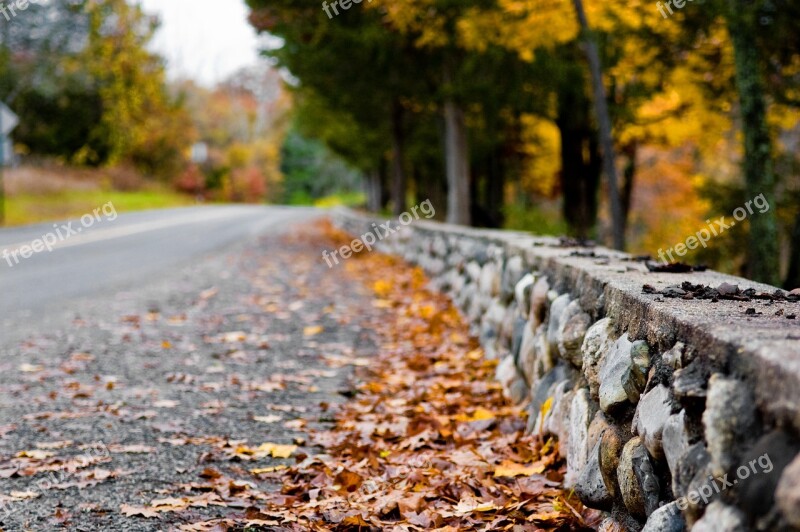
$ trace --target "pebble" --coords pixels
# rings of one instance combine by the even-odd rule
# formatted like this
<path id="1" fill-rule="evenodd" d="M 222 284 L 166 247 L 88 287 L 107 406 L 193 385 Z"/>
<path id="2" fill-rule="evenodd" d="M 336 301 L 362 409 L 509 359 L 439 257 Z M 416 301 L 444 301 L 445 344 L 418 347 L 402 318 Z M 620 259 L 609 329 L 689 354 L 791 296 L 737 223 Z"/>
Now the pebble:
<path id="1" fill-rule="evenodd" d="M 735 464 L 737 458 L 732 450 L 742 448 L 747 440 L 754 435 L 756 427 L 756 418 L 755 401 L 748 387 L 740 381 L 725 377 L 720 374 L 713 374 L 709 381 L 706 409 L 702 417 L 708 451 L 711 457 L 712 475 L 719 476 L 729 471 Z"/>
<path id="2" fill-rule="evenodd" d="M 627 401 L 634 403 L 638 398 L 638 394 L 644 387 L 646 383 L 646 376 L 650 365 L 649 350 L 645 342 L 639 341 L 631 343 L 626 333 L 616 341 L 603 363 L 599 378 L 600 383 L 599 394 L 601 408 L 606 412 Z"/>
<path id="3" fill-rule="evenodd" d="M 669 470 L 674 474 L 680 461 L 688 451 L 690 444 L 690 437 L 686 421 L 686 411 L 682 409 L 679 413 L 669 416 L 665 422 L 663 427 L 662 438 L 662 446 Z"/>
<path id="4" fill-rule="evenodd" d="M 545 317 L 548 306 L 548 299 L 547 295 L 550 289 L 549 283 L 547 277 L 541 277 L 532 287 L 530 311 L 530 318 L 533 330 L 537 329 L 539 325 L 544 322 Z"/>
<path id="5" fill-rule="evenodd" d="M 747 528 L 744 517 L 740 511 L 733 507 L 726 505 L 720 501 L 715 501 L 706 508 L 705 513 L 701 519 L 696 522 L 692 528 L 692 532 L 746 532 Z"/>
<path id="6" fill-rule="evenodd" d="M 601 443 L 599 440 L 589 454 L 587 463 L 582 472 L 575 487 L 576 494 L 584 505 L 591 508 L 602 509 L 610 509 L 614 501 L 613 490 L 609 489 L 600 466 L 600 447 Z"/>
<path id="7" fill-rule="evenodd" d="M 548 319 L 546 334 L 548 349 L 551 356 L 559 356 L 558 348 L 559 338 L 559 332 L 564 314 L 571 301 L 568 294 L 563 294 L 556 298 L 551 304 Z"/>
<path id="8" fill-rule="evenodd" d="M 528 273 L 517 283 L 514 290 L 517 307 L 521 317 L 528 319 L 530 313 L 531 295 L 532 289 L 535 282 L 535 278 L 532 274 Z"/>
<path id="9" fill-rule="evenodd" d="M 564 479 L 564 486 L 569 489 L 575 486 L 582 471 L 588 461 L 589 447 L 589 427 L 592 419 L 593 409 L 587 388 L 580 388 L 574 393 L 570 406 L 568 419 L 569 423 L 569 440 L 567 454 L 567 469 Z"/>
<path id="10" fill-rule="evenodd" d="M 614 331 L 613 327 L 613 323 L 610 318 L 603 318 L 592 325 L 586 332 L 581 349 L 582 357 L 582 367 L 584 375 L 589 385 L 590 395 L 594 398 L 598 397 L 600 384 L 599 377 L 599 370 L 605 357 L 610 350 L 614 342 L 612 336 Z"/>
<path id="11" fill-rule="evenodd" d="M 658 508 L 659 494 L 660 490 L 659 483 L 649 456 L 639 437 L 634 437 L 626 443 L 622 451 L 617 470 L 617 478 L 624 503 L 629 512 L 636 517 L 643 518 L 649 515 Z"/>
<path id="12" fill-rule="evenodd" d="M 643 396 L 636 409 L 634 432 L 641 437 L 645 446 L 650 454 L 657 459 L 664 459 L 662 436 L 666 422 L 672 413 L 672 402 L 670 389 L 663 385 L 658 385 Z"/>
<path id="13" fill-rule="evenodd" d="M 653 512 L 649 517 L 644 527 L 641 532 L 684 532 L 686 529 L 686 522 L 676 502 L 672 502 L 662 506 Z"/>
<path id="14" fill-rule="evenodd" d="M 778 507 L 786 521 L 793 527 L 800 528 L 800 455 L 797 455 L 783 472 L 780 479 L 775 496 Z"/>
<path id="15" fill-rule="evenodd" d="M 560 356 L 579 368 L 583 365 L 583 358 L 581 348 L 586 334 L 591 322 L 590 316 L 582 310 L 578 301 L 572 301 L 564 311 L 561 317 L 556 339 Z"/>

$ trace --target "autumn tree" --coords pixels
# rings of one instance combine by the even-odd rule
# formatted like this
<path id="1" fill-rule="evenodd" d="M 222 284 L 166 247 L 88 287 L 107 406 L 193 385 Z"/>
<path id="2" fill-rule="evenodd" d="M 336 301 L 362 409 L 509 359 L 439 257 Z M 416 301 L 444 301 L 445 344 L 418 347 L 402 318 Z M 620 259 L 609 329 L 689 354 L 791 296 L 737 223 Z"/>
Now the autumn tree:
<path id="1" fill-rule="evenodd" d="M 90 0 L 84 5 L 89 21 L 88 43 L 80 58 L 99 93 L 103 106 L 101 121 L 93 132 L 94 136 L 108 139 L 109 147 L 107 162 L 111 164 L 129 161 L 147 173 L 159 175 L 172 175 L 179 168 L 182 152 L 188 147 L 191 125 L 178 100 L 168 93 L 162 60 L 147 49 L 157 27 L 157 21 L 143 12 L 140 6 L 129 3 L 125 0 Z"/>

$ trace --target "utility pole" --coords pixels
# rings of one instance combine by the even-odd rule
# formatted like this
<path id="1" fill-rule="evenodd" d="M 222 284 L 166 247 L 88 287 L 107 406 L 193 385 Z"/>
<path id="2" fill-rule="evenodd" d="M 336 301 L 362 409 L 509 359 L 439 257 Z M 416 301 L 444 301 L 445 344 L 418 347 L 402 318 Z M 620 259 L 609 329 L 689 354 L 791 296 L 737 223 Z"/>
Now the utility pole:
<path id="1" fill-rule="evenodd" d="M 2 109 L 0 109 L 0 227 L 5 226 L 5 190 L 4 177 L 5 155 L 5 135 L 2 134 L 3 128 L 3 116 L 4 114 Z"/>

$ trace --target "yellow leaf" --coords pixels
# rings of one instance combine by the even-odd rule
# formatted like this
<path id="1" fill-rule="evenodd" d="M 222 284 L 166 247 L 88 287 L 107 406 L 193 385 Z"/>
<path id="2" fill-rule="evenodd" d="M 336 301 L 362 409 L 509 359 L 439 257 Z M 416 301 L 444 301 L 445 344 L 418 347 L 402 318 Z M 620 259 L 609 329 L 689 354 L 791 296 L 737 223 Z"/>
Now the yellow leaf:
<path id="1" fill-rule="evenodd" d="M 545 469 L 545 465 L 541 462 L 537 462 L 527 465 L 516 463 L 508 460 L 504 460 L 501 465 L 496 467 L 494 474 L 495 477 L 507 477 L 528 476 L 536 474 L 541 474 Z"/>
<path id="2" fill-rule="evenodd" d="M 23 450 L 18 453 L 16 457 L 25 458 L 29 458 L 37 460 L 43 460 L 54 456 L 56 454 L 49 451 L 37 450 Z"/>
<path id="3" fill-rule="evenodd" d="M 270 454 L 275 458 L 289 458 L 298 447 L 295 445 L 282 445 L 271 443 L 265 443 L 258 447 L 257 452 L 262 452 Z"/>
<path id="4" fill-rule="evenodd" d="M 541 415 L 543 419 L 551 409 L 553 404 L 553 399 L 554 398 L 550 397 L 544 403 L 541 408 Z"/>
<path id="5" fill-rule="evenodd" d="M 274 466 L 262 468 L 251 469 L 250 472 L 255 475 L 275 472 L 280 470 L 287 469 L 287 466 L 283 465 Z"/>
<path id="6" fill-rule="evenodd" d="M 324 328 L 321 326 L 309 326 L 304 328 L 304 336 L 308 337 L 317 335 L 323 332 Z"/>
<path id="7" fill-rule="evenodd" d="M 297 445 L 277 445 L 273 447 L 271 452 L 272 456 L 276 458 L 289 458 L 294 452 L 297 449 Z"/>
<path id="8" fill-rule="evenodd" d="M 390 281 L 382 280 L 374 282 L 373 289 L 380 298 L 385 299 L 391 293 L 393 286 Z"/>
<path id="9" fill-rule="evenodd" d="M 461 413 L 453 418 L 457 421 L 469 422 L 476 421 L 480 421 L 485 420 L 492 419 L 496 417 L 495 413 L 489 410 L 482 407 L 478 407 L 472 415 L 467 416 Z"/>

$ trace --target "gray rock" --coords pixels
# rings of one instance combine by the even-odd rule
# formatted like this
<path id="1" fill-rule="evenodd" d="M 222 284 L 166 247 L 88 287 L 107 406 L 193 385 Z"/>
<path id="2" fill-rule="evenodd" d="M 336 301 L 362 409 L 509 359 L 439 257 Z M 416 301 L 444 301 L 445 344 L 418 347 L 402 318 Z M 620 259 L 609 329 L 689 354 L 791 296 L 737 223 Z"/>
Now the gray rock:
<path id="1" fill-rule="evenodd" d="M 684 497 L 688 494 L 690 486 L 694 478 L 703 476 L 708 469 L 710 461 L 710 456 L 702 442 L 698 442 L 690 446 L 672 472 L 672 488 L 675 498 Z"/>
<path id="2" fill-rule="evenodd" d="M 675 501 L 660 507 L 654 511 L 649 517 L 644 527 L 641 532 L 684 532 L 686 529 L 686 524 L 682 514 Z"/>
<path id="3" fill-rule="evenodd" d="M 550 289 L 549 283 L 547 277 L 542 276 L 533 286 L 531 295 L 530 316 L 532 327 L 535 330 L 543 323 L 546 316 L 549 301 L 547 295 Z"/>
<path id="4" fill-rule="evenodd" d="M 617 477 L 621 454 L 624 446 L 624 441 L 621 433 L 617 428 L 613 426 L 604 431 L 600 439 L 600 451 L 599 458 L 601 471 L 604 477 L 605 483 L 608 488 L 615 496 L 619 492 L 618 479 Z"/>
<path id="5" fill-rule="evenodd" d="M 659 507 L 660 485 L 659 479 L 652 460 L 645 448 L 640 446 L 635 451 L 632 459 L 634 472 L 639 484 L 644 502 L 645 515 L 649 516 Z"/>
<path id="6" fill-rule="evenodd" d="M 622 498 L 628 511 L 636 517 L 643 518 L 649 515 L 658 508 L 658 504 L 660 488 L 658 480 L 646 449 L 642 444 L 640 438 L 636 437 L 627 442 L 622 452 L 617 470 L 617 478 Z"/>
<path id="7" fill-rule="evenodd" d="M 519 319 L 514 308 L 510 307 L 504 307 L 504 314 L 499 333 L 499 339 L 503 348 L 504 348 L 511 352 L 514 340 L 515 330 L 515 322 Z"/>
<path id="8" fill-rule="evenodd" d="M 529 397 L 530 391 L 527 383 L 522 376 L 518 374 L 511 382 L 508 388 L 508 397 L 514 404 L 518 405 L 523 403 Z"/>
<path id="9" fill-rule="evenodd" d="M 597 410 L 589 426 L 588 435 L 588 447 L 591 448 L 600 440 L 605 431 L 613 426 L 611 421 L 607 417 L 601 410 Z"/>
<path id="10" fill-rule="evenodd" d="M 797 455 L 783 472 L 780 479 L 775 496 L 778 508 L 781 512 L 785 520 L 792 526 L 796 528 L 800 528 L 800 455 Z"/>
<path id="11" fill-rule="evenodd" d="M 658 385 L 643 396 L 637 407 L 634 428 L 634 432 L 641 437 L 645 446 L 651 455 L 658 460 L 664 458 L 664 451 L 662 445 L 662 436 L 665 423 L 672 413 L 672 402 L 670 389 L 663 385 Z"/>
<path id="12" fill-rule="evenodd" d="M 760 438 L 757 442 L 737 459 L 738 466 L 735 471 L 731 471 L 731 476 L 735 475 L 739 479 L 738 488 L 740 502 L 739 507 L 747 516 L 763 516 L 775 505 L 775 494 L 784 472 L 799 451 L 797 444 L 784 431 L 774 430 Z"/>
<path id="13" fill-rule="evenodd" d="M 582 357 L 582 369 L 588 383 L 591 397 L 597 399 L 600 385 L 599 378 L 599 370 L 605 357 L 609 352 L 614 342 L 612 336 L 614 332 L 613 323 L 610 318 L 603 318 L 592 325 L 586 332 L 581 349 Z"/>
<path id="14" fill-rule="evenodd" d="M 734 450 L 739 449 L 754 436 L 756 428 L 756 416 L 755 401 L 748 387 L 740 381 L 715 374 L 710 378 L 705 410 L 702 417 L 708 451 L 711 457 L 712 475 L 717 476 L 724 475 L 736 462 L 737 457 Z"/>
<path id="15" fill-rule="evenodd" d="M 678 342 L 671 349 L 663 353 L 662 358 L 663 362 L 674 370 L 677 370 L 683 367 L 683 354 L 685 347 L 684 343 Z"/>
<path id="16" fill-rule="evenodd" d="M 558 361 L 557 357 L 549 350 L 548 345 L 546 331 L 546 325 L 542 323 L 536 331 L 534 339 L 534 346 L 536 359 L 536 363 L 534 375 L 537 379 L 556 366 Z"/>
<path id="17" fill-rule="evenodd" d="M 677 469 L 677 465 L 687 452 L 690 445 L 690 437 L 686 420 L 686 411 L 682 410 L 678 414 L 674 414 L 669 417 L 664 424 L 662 435 L 663 447 L 664 454 L 670 471 L 674 474 Z"/>
<path id="18" fill-rule="evenodd" d="M 446 257 L 448 253 L 448 245 L 443 237 L 436 237 L 431 244 L 431 250 L 433 254 L 439 257 Z"/>
<path id="19" fill-rule="evenodd" d="M 638 398 L 633 392 L 639 393 L 646 383 L 646 376 L 650 365 L 649 352 L 646 343 L 640 341 L 631 343 L 626 333 L 615 342 L 611 350 L 603 362 L 600 372 L 599 379 L 600 383 L 599 396 L 601 408 L 607 413 L 626 401 L 635 403 Z"/>
<path id="20" fill-rule="evenodd" d="M 515 294 L 515 288 L 517 284 L 524 275 L 524 265 L 522 257 L 518 256 L 513 256 L 506 261 L 503 270 L 500 288 L 500 297 L 506 302 L 510 301 Z"/>
<path id="21" fill-rule="evenodd" d="M 692 528 L 692 532 L 746 532 L 747 528 L 745 519 L 741 512 L 732 506 L 728 506 L 720 501 L 715 501 L 708 506 L 702 518 L 696 522 Z"/>
<path id="22" fill-rule="evenodd" d="M 553 401 L 550 410 L 542 420 L 542 427 L 534 427 L 534 432 L 538 433 L 551 434 L 557 437 L 560 455 L 563 459 L 567 457 L 569 442 L 571 438 L 570 430 L 569 415 L 574 392 L 572 391 L 573 383 L 568 380 L 560 383 L 554 388 L 552 396 Z"/>
<path id="23" fill-rule="evenodd" d="M 710 369 L 702 359 L 698 358 L 689 363 L 686 367 L 677 370 L 674 375 L 673 389 L 676 397 L 683 398 L 692 398 L 697 399 L 706 397 L 707 393 L 706 389 L 710 374 Z"/>
<path id="24" fill-rule="evenodd" d="M 482 271 L 481 267 L 476 261 L 472 261 L 466 264 L 466 272 L 469 279 L 472 283 L 478 283 L 480 279 Z"/>
<path id="25" fill-rule="evenodd" d="M 557 342 L 560 356 L 579 368 L 583 365 L 583 359 L 581 349 L 585 336 L 591 322 L 590 316 L 582 310 L 578 301 L 572 301 L 564 311 L 560 319 L 557 334 Z"/>
<path id="26" fill-rule="evenodd" d="M 498 336 L 498 331 L 495 326 L 490 323 L 489 321 L 484 319 L 481 324 L 479 338 L 480 344 L 485 347 L 490 344 L 494 344 L 497 340 Z"/>
<path id="27" fill-rule="evenodd" d="M 632 363 L 627 370 L 623 379 L 623 388 L 625 389 L 628 399 L 631 403 L 635 404 L 640 400 L 640 395 L 645 389 L 648 379 L 648 371 L 650 367 L 649 347 L 645 342 L 640 340 L 633 343 L 631 347 L 631 359 Z"/>
<path id="28" fill-rule="evenodd" d="M 614 497 L 614 492 L 612 488 L 606 484 L 605 478 L 601 471 L 600 462 L 601 442 L 598 442 L 590 452 L 586 466 L 583 469 L 575 487 L 576 493 L 583 504 L 589 508 L 604 509 L 610 509 L 613 503 Z"/>
<path id="29" fill-rule="evenodd" d="M 508 390 L 512 382 L 518 375 L 518 371 L 514 361 L 513 357 L 509 355 L 503 358 L 497 366 L 495 376 L 496 380 L 500 383 L 504 390 Z"/>
<path id="30" fill-rule="evenodd" d="M 528 273 L 516 284 L 514 292 L 515 292 L 515 300 L 521 317 L 528 319 L 530 312 L 530 298 L 535 278 L 532 274 Z"/>
<path id="31" fill-rule="evenodd" d="M 532 432 L 534 428 L 540 421 L 542 407 L 548 398 L 552 397 L 558 384 L 567 381 L 573 383 L 577 373 L 572 369 L 563 364 L 557 366 L 545 374 L 531 389 L 531 402 L 529 411 L 528 426 L 528 432 Z"/>
<path id="32" fill-rule="evenodd" d="M 479 287 L 480 291 L 484 296 L 491 297 L 495 297 L 499 296 L 500 290 L 500 274 L 497 265 L 493 262 L 487 262 L 482 269 L 479 280 Z"/>
<path id="33" fill-rule="evenodd" d="M 520 345 L 519 353 L 517 357 L 517 365 L 529 386 L 533 384 L 533 378 L 535 366 L 535 351 L 534 346 L 535 336 L 526 320 L 522 333 L 522 339 Z"/>
<path id="34" fill-rule="evenodd" d="M 457 251 L 451 251 L 449 255 L 446 258 L 447 265 L 451 268 L 459 268 L 463 267 L 465 260 L 463 255 Z"/>
<path id="35" fill-rule="evenodd" d="M 593 409 L 587 388 L 580 388 L 573 395 L 568 416 L 569 426 L 569 440 L 567 452 L 567 469 L 564 479 L 564 486 L 569 489 L 575 486 L 588 460 L 589 448 L 588 433 L 593 414 Z"/>
<path id="36" fill-rule="evenodd" d="M 568 294 L 563 294 L 556 298 L 551 305 L 548 316 L 548 322 L 546 335 L 547 339 L 549 353 L 553 356 L 558 356 L 558 345 L 560 338 L 558 334 L 559 333 L 561 321 L 565 311 L 569 305 L 571 300 Z"/>

